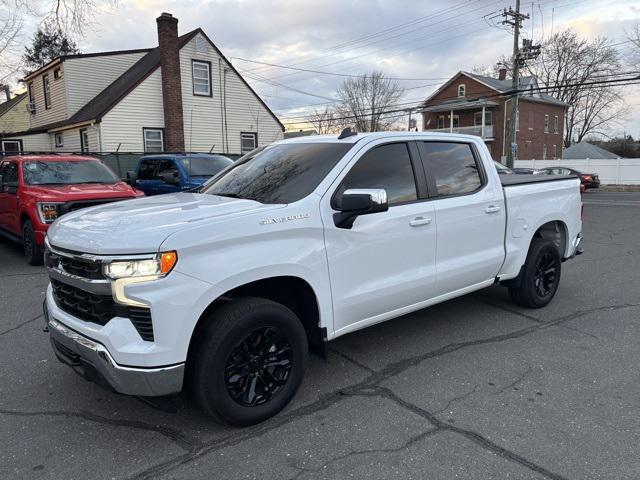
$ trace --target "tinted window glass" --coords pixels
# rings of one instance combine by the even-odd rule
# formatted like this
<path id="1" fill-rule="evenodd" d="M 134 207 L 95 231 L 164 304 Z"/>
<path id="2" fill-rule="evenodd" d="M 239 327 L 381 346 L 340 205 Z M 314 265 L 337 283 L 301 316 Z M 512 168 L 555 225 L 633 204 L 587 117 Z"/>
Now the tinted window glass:
<path id="1" fill-rule="evenodd" d="M 140 164 L 138 175 L 139 180 L 150 180 L 157 179 L 157 167 L 159 162 L 152 160 L 143 160 Z"/>
<path id="2" fill-rule="evenodd" d="M 113 184 L 119 181 L 118 177 L 108 168 L 98 160 L 83 160 L 81 161 L 53 161 L 47 162 L 39 161 L 27 162 L 23 163 L 23 167 L 24 179 L 26 183 L 31 185 L 46 184 L 71 184 L 94 183 L 102 183 Z"/>
<path id="3" fill-rule="evenodd" d="M 227 196 L 238 198 L 252 199 L 262 203 L 291 203 L 303 198 L 312 192 L 320 182 L 351 147 L 351 143 L 291 143 L 272 145 L 244 156 L 229 169 L 206 185 L 201 192 L 206 194 Z"/>
<path id="4" fill-rule="evenodd" d="M 417 199 L 417 194 L 415 180 L 407 145 L 403 143 L 396 143 L 377 147 L 366 153 L 352 168 L 342 182 L 341 191 L 353 188 L 361 188 L 374 189 L 381 188 L 386 190 L 389 204 L 411 201 Z"/>
<path id="5" fill-rule="evenodd" d="M 162 160 L 159 164 L 159 170 L 158 175 L 162 175 L 165 174 L 170 173 L 177 176 L 178 174 L 178 170 L 176 165 L 173 160 Z"/>
<path id="6" fill-rule="evenodd" d="M 0 169 L 0 174 L 3 178 L 3 183 L 14 186 L 18 186 L 18 165 L 14 162 L 5 162 Z"/>
<path id="7" fill-rule="evenodd" d="M 482 183 L 481 177 L 475 160 L 470 145 L 463 143 L 429 142 L 424 142 L 424 149 L 426 153 L 425 168 L 434 177 L 438 195 L 457 195 L 471 192 L 481 187 Z"/>

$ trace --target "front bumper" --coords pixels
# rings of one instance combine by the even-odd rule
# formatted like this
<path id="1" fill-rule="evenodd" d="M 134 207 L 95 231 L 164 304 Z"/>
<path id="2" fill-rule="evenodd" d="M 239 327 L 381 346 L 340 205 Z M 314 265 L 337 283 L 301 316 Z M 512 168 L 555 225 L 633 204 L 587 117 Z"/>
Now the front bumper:
<path id="1" fill-rule="evenodd" d="M 50 316 L 45 304 L 44 314 L 54 352 L 59 360 L 69 366 L 84 378 L 102 386 L 123 394 L 148 397 L 164 396 L 177 393 L 182 390 L 185 367 L 184 363 L 173 365 L 151 368 L 130 367 L 117 364 L 107 349 L 101 344 L 76 332 Z"/>

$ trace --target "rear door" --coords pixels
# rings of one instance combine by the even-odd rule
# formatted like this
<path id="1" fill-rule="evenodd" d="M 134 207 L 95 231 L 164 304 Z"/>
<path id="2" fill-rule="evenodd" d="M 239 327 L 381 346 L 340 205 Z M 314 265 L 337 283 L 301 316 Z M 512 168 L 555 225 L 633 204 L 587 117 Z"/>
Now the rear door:
<path id="1" fill-rule="evenodd" d="M 492 280 L 498 273 L 504 258 L 505 207 L 502 187 L 499 181 L 490 182 L 478 152 L 473 144 L 464 142 L 440 141 L 418 141 L 430 192 L 434 192 L 432 198 L 437 226 L 436 255 L 436 295 L 442 295 Z"/>
<path id="2" fill-rule="evenodd" d="M 426 185 L 417 150 L 412 141 L 380 144 L 367 149 L 352 161 L 334 187 L 322 198 L 322 212 L 334 310 L 334 326 L 336 333 L 344 333 L 394 316 L 394 312 L 426 300 L 432 296 L 435 277 L 435 260 L 436 234 L 433 205 L 426 193 Z M 334 223 L 332 202 L 340 193 L 349 188 L 385 189 L 388 196 L 389 209 L 385 212 L 359 216 L 350 229 L 338 228 Z"/>

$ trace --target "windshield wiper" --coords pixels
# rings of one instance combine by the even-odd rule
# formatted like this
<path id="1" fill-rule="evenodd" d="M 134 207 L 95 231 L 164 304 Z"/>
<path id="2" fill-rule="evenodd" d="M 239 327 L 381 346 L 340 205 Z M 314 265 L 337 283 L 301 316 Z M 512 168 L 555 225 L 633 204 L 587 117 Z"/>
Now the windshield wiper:
<path id="1" fill-rule="evenodd" d="M 221 193 L 212 193 L 212 195 L 227 197 L 232 198 L 240 199 L 244 199 L 246 197 L 241 197 L 241 196 L 235 193 L 228 193 L 225 192 Z"/>

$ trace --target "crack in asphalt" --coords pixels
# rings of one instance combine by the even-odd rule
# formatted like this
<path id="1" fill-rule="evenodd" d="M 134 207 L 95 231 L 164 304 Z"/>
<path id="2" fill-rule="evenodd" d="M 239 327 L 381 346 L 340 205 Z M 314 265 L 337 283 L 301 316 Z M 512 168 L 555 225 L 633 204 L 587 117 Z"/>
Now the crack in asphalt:
<path id="1" fill-rule="evenodd" d="M 35 317 L 25 321 L 19 324 L 18 325 L 4 331 L 0 332 L 0 337 L 17 330 L 37 320 L 42 317 L 44 317 L 42 313 Z"/>
<path id="2" fill-rule="evenodd" d="M 282 413 L 260 424 L 244 429 L 239 432 L 195 446 L 188 452 L 181 456 L 169 459 L 130 477 L 135 480 L 155 478 L 176 469 L 208 454 L 243 442 L 249 439 L 256 438 L 289 423 L 333 406 L 349 396 L 358 395 L 376 396 L 381 394 L 430 421 L 435 427 L 457 433 L 492 452 L 554 480 L 563 480 L 561 476 L 552 472 L 516 453 L 499 446 L 477 432 L 448 424 L 436 418 L 434 414 L 400 398 L 388 388 L 379 386 L 380 383 L 426 360 L 449 354 L 464 348 L 502 342 L 523 337 L 530 334 L 547 329 L 592 313 L 638 307 L 640 303 L 624 303 L 624 304 L 596 307 L 575 312 L 544 323 L 538 323 L 528 327 L 508 333 L 480 339 L 449 344 L 435 350 L 391 363 L 379 371 L 374 371 L 362 381 L 347 387 L 323 395 L 316 401 L 286 413 Z M 344 358 L 350 358 L 343 353 Z"/>
<path id="3" fill-rule="evenodd" d="M 293 468 L 298 469 L 299 473 L 290 478 L 289 480 L 295 480 L 306 474 L 317 473 L 325 469 L 330 465 L 355 456 L 364 455 L 375 453 L 393 453 L 402 451 L 408 449 L 413 445 L 432 435 L 437 434 L 443 430 L 436 428 L 432 428 L 421 433 L 411 437 L 401 445 L 397 447 L 381 448 L 358 450 L 351 449 L 349 452 L 332 458 L 317 468 L 312 468 L 293 466 Z"/>
<path id="4" fill-rule="evenodd" d="M 167 438 L 184 450 L 192 450 L 195 445 L 192 439 L 187 438 L 182 432 L 166 427 L 158 425 L 153 425 L 140 421 L 121 419 L 115 419 L 101 416 L 85 411 L 73 412 L 61 410 L 44 411 L 24 411 L 0 409 L 0 415 L 23 417 L 50 416 L 57 417 L 76 418 L 105 425 L 112 426 L 130 428 L 149 431 L 157 433 Z"/>
<path id="5" fill-rule="evenodd" d="M 479 387 L 480 386 L 476 384 L 471 390 L 461 395 L 451 398 L 448 402 L 446 406 L 439 410 L 433 412 L 433 415 L 437 415 L 446 411 L 455 403 L 466 399 L 472 395 L 476 393 L 476 392 Z"/>

